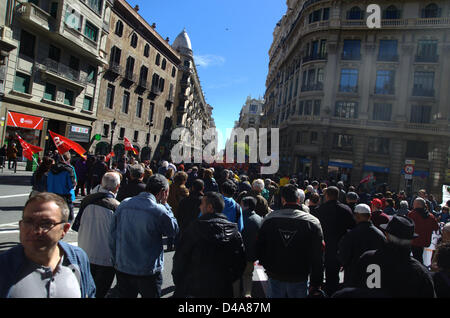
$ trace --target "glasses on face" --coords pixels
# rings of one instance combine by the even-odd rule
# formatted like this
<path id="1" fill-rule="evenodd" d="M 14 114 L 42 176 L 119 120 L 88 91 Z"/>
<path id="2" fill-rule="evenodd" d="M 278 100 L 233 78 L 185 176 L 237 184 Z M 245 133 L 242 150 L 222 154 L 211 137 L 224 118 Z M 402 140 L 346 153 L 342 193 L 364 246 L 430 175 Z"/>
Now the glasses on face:
<path id="1" fill-rule="evenodd" d="M 30 229 L 32 228 L 34 230 L 41 230 L 45 232 L 47 232 L 49 231 L 56 226 L 60 224 L 66 223 L 65 221 L 57 222 L 57 223 L 46 221 L 40 223 L 36 223 L 30 220 L 25 220 L 23 219 L 19 221 L 19 224 L 22 224 L 25 228 Z"/>

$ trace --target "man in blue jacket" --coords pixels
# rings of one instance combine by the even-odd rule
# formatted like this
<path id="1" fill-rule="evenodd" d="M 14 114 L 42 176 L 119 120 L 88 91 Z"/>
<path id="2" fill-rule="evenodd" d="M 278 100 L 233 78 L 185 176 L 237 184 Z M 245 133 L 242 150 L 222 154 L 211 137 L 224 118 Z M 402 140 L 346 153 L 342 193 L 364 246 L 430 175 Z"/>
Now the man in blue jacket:
<path id="1" fill-rule="evenodd" d="M 237 223 L 239 232 L 243 232 L 242 231 L 244 227 L 242 210 L 240 206 L 233 198 L 237 188 L 236 184 L 230 180 L 226 180 L 220 187 L 224 202 L 225 202 L 225 207 L 222 212 L 227 218 L 230 222 Z"/>
<path id="2" fill-rule="evenodd" d="M 112 258 L 112 262 L 116 270 L 117 284 L 117 290 L 120 298 L 136 298 L 139 293 L 144 298 L 161 298 L 161 293 L 163 262 L 163 241 L 162 236 L 175 237 L 180 229 L 168 203 L 169 185 L 167 179 L 158 173 L 149 178 L 145 191 L 134 197 L 124 199 L 117 209 L 111 224 L 109 242 Z"/>
<path id="3" fill-rule="evenodd" d="M 5 298 L 91 298 L 95 296 L 96 288 L 90 270 L 89 260 L 86 254 L 81 248 L 70 245 L 61 241 L 71 227 L 68 222 L 69 210 L 64 199 L 53 193 L 42 192 L 29 199 L 25 205 L 22 218 L 19 223 L 20 229 L 20 240 L 21 244 L 5 252 L 0 255 L 0 297 Z"/>

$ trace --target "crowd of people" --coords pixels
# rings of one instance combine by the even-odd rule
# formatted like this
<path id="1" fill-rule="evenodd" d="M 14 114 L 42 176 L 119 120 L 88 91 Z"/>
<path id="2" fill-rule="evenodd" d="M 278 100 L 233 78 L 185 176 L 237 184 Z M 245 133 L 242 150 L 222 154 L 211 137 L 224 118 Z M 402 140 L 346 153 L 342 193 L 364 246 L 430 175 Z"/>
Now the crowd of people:
<path id="1" fill-rule="evenodd" d="M 103 156 L 72 159 L 69 153 L 44 157 L 32 178 L 33 191 L 25 206 L 20 224 L 21 245 L 0 255 L 0 269 L 10 272 L 11 276 L 0 278 L 0 297 L 136 297 L 160 297 L 164 267 L 164 251 L 174 251 L 172 273 L 176 298 L 201 297 L 251 297 L 254 265 L 260 263 L 268 276 L 269 298 L 337 297 L 450 297 L 450 201 L 441 207 L 425 189 L 408 198 L 404 191 L 393 193 L 385 186 L 370 194 L 363 186 L 353 187 L 340 182 L 305 180 L 278 175 L 261 177 L 256 170 L 242 171 L 203 164 L 174 164 L 169 161 L 146 161 L 139 163 L 135 158 L 123 156 L 109 165 Z M 70 228 L 78 232 L 78 248 L 60 242 Z M 424 250 L 430 246 L 433 235 L 440 237 L 429 264 L 424 259 Z M 78 195 L 82 199 L 78 214 L 74 217 L 74 201 Z M 68 291 L 62 288 L 68 281 L 73 283 Z M 36 279 L 45 272 L 45 281 Z M 10 267 L 25 263 L 20 269 Z M 118 284 L 111 288 L 115 276 Z M 77 267 L 77 272 L 67 270 Z"/>

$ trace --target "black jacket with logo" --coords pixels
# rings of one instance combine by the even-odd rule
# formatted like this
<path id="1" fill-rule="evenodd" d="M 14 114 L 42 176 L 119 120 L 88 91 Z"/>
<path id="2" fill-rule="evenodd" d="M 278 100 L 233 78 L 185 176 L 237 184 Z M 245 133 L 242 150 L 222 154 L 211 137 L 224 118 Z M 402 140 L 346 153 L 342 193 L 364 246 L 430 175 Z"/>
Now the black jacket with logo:
<path id="1" fill-rule="evenodd" d="M 261 265 L 263 265 L 269 277 L 280 281 L 289 282 L 298 282 L 307 281 L 310 274 L 311 286 L 317 287 L 321 286 L 323 278 L 323 238 L 322 229 L 319 220 L 310 214 L 301 210 L 301 206 L 295 205 L 285 205 L 284 209 L 272 212 L 265 218 L 259 231 L 256 246 L 257 257 Z"/>

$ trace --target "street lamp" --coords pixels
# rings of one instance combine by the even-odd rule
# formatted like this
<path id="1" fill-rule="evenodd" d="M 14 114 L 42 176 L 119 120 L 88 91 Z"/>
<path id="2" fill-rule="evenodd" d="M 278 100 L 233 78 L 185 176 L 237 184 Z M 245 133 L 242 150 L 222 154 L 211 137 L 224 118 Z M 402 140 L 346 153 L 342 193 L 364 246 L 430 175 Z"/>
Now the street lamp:
<path id="1" fill-rule="evenodd" d="M 150 137 L 151 135 L 150 136 L 151 132 L 151 127 L 153 127 L 153 122 L 148 121 L 146 124 L 149 128 L 148 133 L 148 134 L 146 142 L 146 147 L 149 148 Z M 150 157 L 151 157 L 149 153 L 149 159 L 150 161 Z"/>
<path id="2" fill-rule="evenodd" d="M 117 125 L 117 124 L 115 117 L 111 123 L 111 135 L 110 150 L 110 154 L 113 150 L 113 137 L 116 125 Z M 112 160 L 111 161 L 112 163 Z"/>

